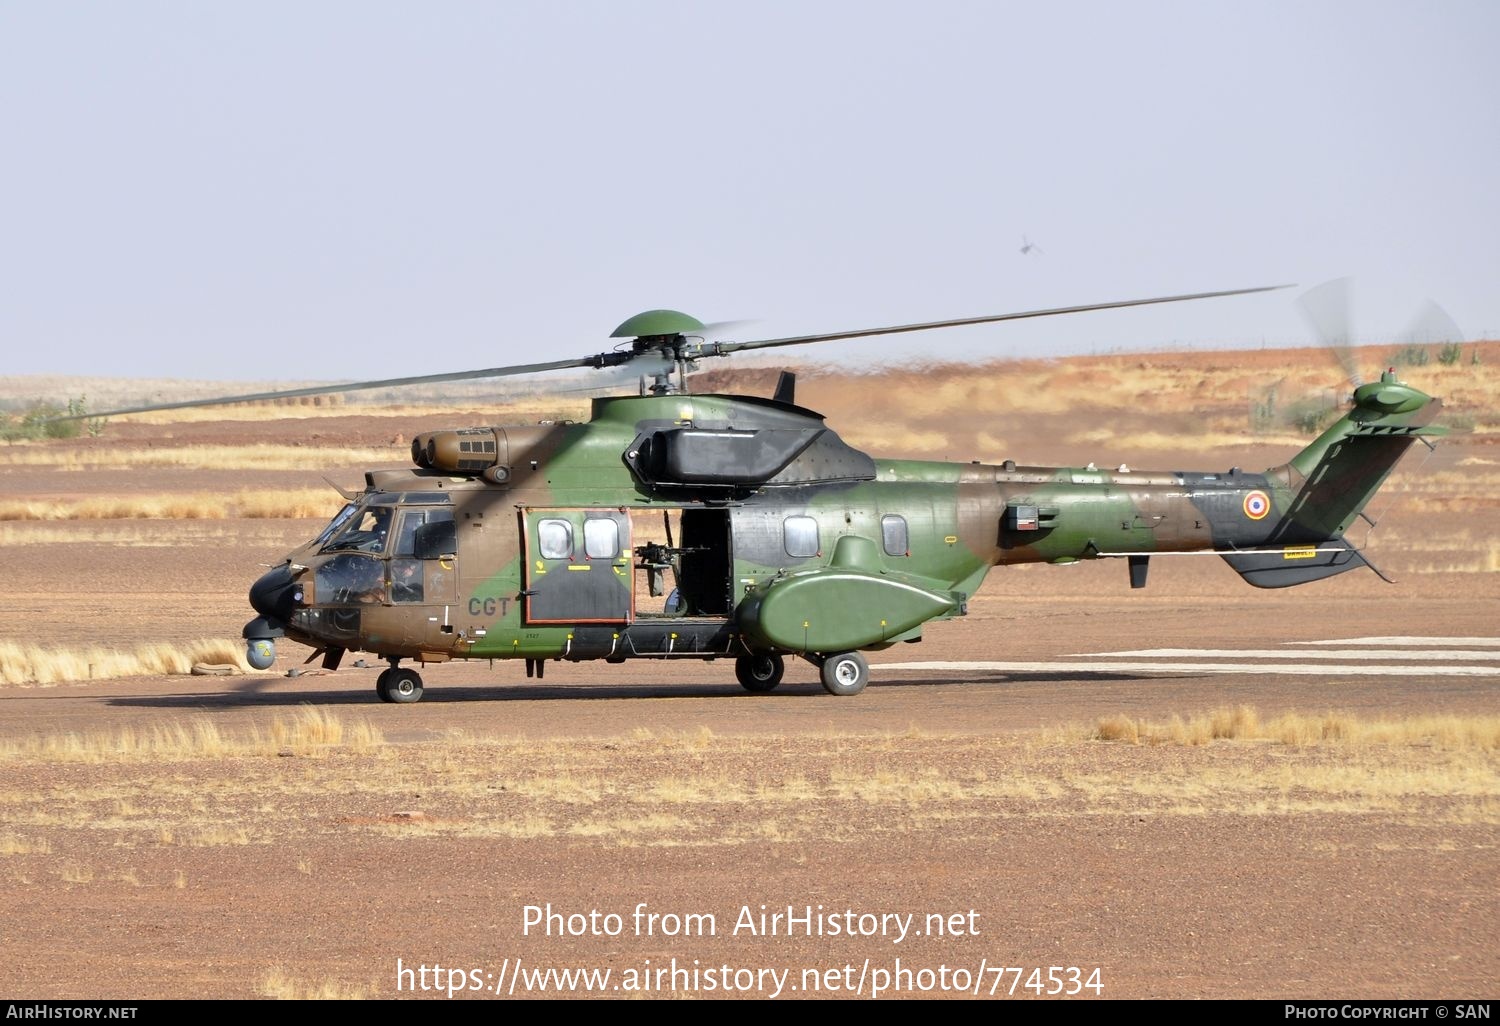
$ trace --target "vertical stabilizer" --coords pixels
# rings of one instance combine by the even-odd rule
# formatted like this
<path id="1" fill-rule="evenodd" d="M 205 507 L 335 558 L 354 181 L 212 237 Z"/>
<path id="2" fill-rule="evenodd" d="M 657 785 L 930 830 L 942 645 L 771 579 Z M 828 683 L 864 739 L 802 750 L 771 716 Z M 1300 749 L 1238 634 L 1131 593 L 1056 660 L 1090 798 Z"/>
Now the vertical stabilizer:
<path id="1" fill-rule="evenodd" d="M 1442 406 L 1441 402 L 1395 379 L 1394 371 L 1387 371 L 1379 381 L 1360 386 L 1355 392 L 1353 408 L 1287 464 L 1267 472 L 1283 481 L 1296 495 L 1269 541 L 1274 544 L 1319 542 L 1340 537 L 1382 485 L 1404 453 L 1419 437 L 1444 434 L 1447 430 L 1430 424 Z"/>

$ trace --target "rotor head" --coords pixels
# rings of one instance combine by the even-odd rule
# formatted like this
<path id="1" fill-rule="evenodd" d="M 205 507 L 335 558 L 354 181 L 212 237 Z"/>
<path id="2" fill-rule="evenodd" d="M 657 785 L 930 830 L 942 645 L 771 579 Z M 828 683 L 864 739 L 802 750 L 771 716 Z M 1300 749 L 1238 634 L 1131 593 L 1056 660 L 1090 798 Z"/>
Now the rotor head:
<path id="1" fill-rule="evenodd" d="M 611 338 L 637 338 L 682 335 L 700 333 L 706 330 L 703 323 L 688 314 L 668 309 L 655 309 L 636 314 L 617 327 L 611 334 Z"/>

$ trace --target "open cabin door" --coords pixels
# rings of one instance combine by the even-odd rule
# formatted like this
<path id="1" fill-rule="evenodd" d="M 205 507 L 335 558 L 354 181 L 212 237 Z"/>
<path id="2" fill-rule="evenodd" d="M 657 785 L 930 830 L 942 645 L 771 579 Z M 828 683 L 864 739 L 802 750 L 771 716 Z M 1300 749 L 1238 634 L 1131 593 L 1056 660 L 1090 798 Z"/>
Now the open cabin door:
<path id="1" fill-rule="evenodd" d="M 728 617 L 733 610 L 733 566 L 729 511 L 721 508 L 664 508 L 632 509 L 638 576 L 634 620 L 667 617 Z"/>
<path id="2" fill-rule="evenodd" d="M 524 616 L 527 623 L 630 623 L 634 615 L 630 518 L 627 513 L 611 509 L 550 509 L 528 508 L 520 510 L 525 565 Z"/>

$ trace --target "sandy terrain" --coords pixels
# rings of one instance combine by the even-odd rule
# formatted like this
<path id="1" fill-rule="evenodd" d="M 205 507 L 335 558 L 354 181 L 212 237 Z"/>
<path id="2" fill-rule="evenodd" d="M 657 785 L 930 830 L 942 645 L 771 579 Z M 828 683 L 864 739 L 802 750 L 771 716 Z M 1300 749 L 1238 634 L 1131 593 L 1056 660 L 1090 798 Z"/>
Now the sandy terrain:
<path id="1" fill-rule="evenodd" d="M 1247 704 L 1266 722 L 1292 711 L 1349 723 L 1443 715 L 1472 725 L 1500 715 L 1495 435 L 1476 432 L 1402 468 L 1370 552 L 1397 585 L 1363 572 L 1280 593 L 1253 590 L 1212 557 L 1153 561 L 1149 588 L 1131 593 L 1121 564 L 996 570 L 965 620 L 933 626 L 923 643 L 878 655 L 872 687 L 852 700 L 827 697 L 801 662 L 773 695 L 743 693 L 728 663 L 549 664 L 545 681 L 526 681 L 517 665 L 429 667 L 427 696 L 415 707 L 377 704 L 373 668 L 287 679 L 303 653 L 286 651 L 272 674 L 151 677 L 0 687 L 0 992 L 16 997 L 430 996 L 460 984 L 518 997 L 542 985 L 533 970 L 610 970 L 605 995 L 775 996 L 972 993 L 1032 996 L 1058 965 L 1060 989 L 1107 997 L 1493 998 L 1500 975 L 1500 759 L 1493 736 L 1465 741 L 1431 726 L 1390 741 L 1127 743 L 1092 739 L 1099 721 L 1121 714 L 1162 723 Z M 0 522 L 5 577 L 0 639 L 58 647 L 233 637 L 249 614 L 243 593 L 261 569 L 318 527 L 313 519 L 134 520 Z M 315 469 L 74 468 L 0 463 L 0 499 L 314 487 Z M 242 445 L 309 431 L 303 422 L 209 421 L 173 427 L 173 444 Z M 1268 466 L 1288 451 L 1268 441 L 1240 450 L 1129 449 L 1139 466 Z M 316 420 L 317 445 L 379 445 L 433 423 L 341 414 Z M 120 424 L 116 447 L 159 445 L 159 429 Z M 759 930 L 762 907 L 821 929 Z M 1057 440 L 998 455 L 1061 459 Z M 334 481 L 355 483 L 359 467 L 331 466 Z M 528 926 L 528 906 L 565 917 Z"/>

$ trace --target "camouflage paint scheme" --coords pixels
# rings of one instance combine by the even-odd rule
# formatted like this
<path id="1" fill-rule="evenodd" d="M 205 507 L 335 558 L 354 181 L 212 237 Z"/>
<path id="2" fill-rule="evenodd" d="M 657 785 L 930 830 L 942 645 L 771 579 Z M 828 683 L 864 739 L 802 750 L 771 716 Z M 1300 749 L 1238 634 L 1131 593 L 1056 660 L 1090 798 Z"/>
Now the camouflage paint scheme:
<path id="1" fill-rule="evenodd" d="M 373 652 L 391 661 L 520 658 L 540 674 L 543 660 L 798 655 L 813 659 L 919 640 L 924 622 L 961 615 L 992 566 L 1126 556 L 1132 587 L 1143 587 L 1151 553 L 1217 551 L 1254 586 L 1277 587 L 1303 583 L 1367 564 L 1342 536 L 1414 439 L 1442 431 L 1428 425 L 1441 404 L 1389 375 L 1357 390 L 1352 410 L 1288 463 L 1261 473 L 1154 472 L 874 459 L 848 446 L 813 412 L 788 402 L 745 396 L 675 394 L 595 400 L 590 422 L 438 432 L 414 440 L 415 470 L 370 472 L 352 516 L 380 506 L 399 527 L 374 550 L 329 548 L 343 533 L 327 531 L 256 582 L 250 598 L 260 616 L 244 628 L 250 642 L 284 636 L 321 651 L 333 667 L 346 650 Z M 685 609 L 675 615 L 636 615 L 632 512 L 665 510 L 680 516 L 675 580 Z M 435 526 L 451 512 L 452 528 Z"/>

